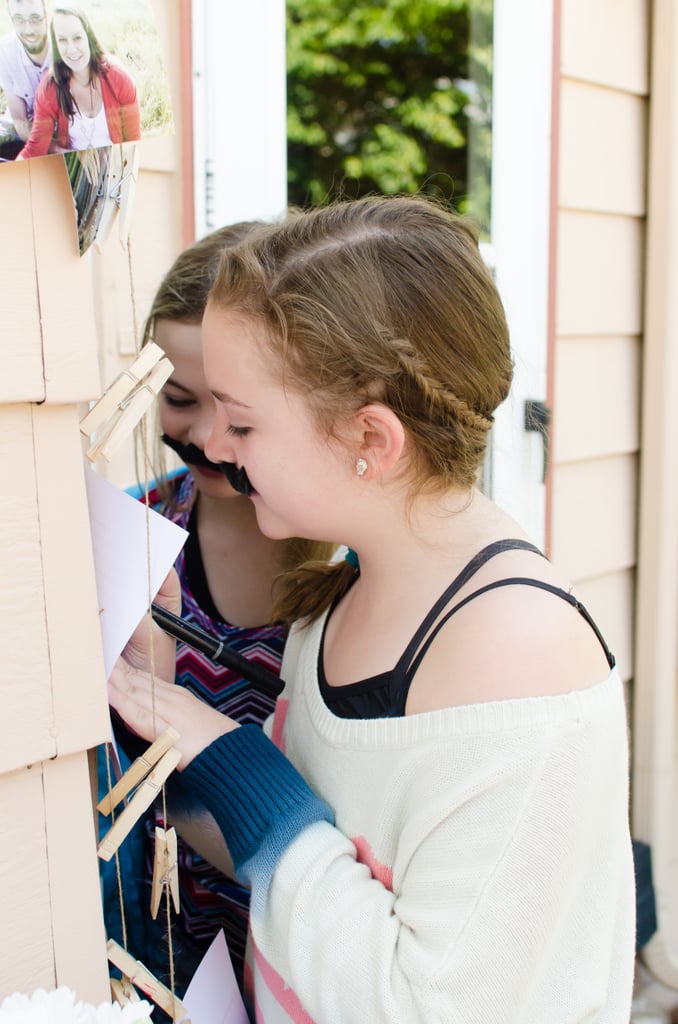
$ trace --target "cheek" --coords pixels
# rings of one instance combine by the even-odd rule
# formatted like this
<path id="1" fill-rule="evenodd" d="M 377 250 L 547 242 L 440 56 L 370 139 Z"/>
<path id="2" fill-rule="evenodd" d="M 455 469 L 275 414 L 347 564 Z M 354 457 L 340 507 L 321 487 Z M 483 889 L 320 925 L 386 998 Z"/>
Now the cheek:
<path id="1" fill-rule="evenodd" d="M 181 440 L 182 433 L 188 429 L 190 425 L 190 419 L 182 411 L 163 404 L 160 404 L 159 421 L 161 432 L 167 434 L 176 439 Z"/>

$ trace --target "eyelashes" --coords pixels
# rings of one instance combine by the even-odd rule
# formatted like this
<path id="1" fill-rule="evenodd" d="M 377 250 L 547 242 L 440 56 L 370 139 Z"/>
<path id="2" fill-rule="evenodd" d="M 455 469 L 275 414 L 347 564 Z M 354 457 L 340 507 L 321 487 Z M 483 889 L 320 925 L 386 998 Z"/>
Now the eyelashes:
<path id="1" fill-rule="evenodd" d="M 244 437 L 250 432 L 251 428 L 247 427 L 239 427 L 229 424 L 227 429 L 227 433 L 237 437 Z"/>
<path id="2" fill-rule="evenodd" d="M 162 401 L 167 405 L 173 408 L 186 408 L 195 404 L 194 399 L 189 398 L 183 399 L 174 397 L 168 394 L 162 393 Z"/>

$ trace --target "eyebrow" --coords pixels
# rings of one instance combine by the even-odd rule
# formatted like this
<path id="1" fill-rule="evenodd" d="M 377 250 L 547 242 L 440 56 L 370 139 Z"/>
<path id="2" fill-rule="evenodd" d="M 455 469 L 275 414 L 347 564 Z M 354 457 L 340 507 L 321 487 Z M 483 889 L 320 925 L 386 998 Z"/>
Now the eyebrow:
<path id="1" fill-rule="evenodd" d="M 245 403 L 238 401 L 228 394 L 216 391 L 211 391 L 211 393 L 216 400 L 222 403 L 233 405 L 246 409 L 250 409 L 251 407 Z"/>
<path id="2" fill-rule="evenodd" d="M 172 386 L 181 391 L 185 393 L 192 393 L 191 389 L 185 386 L 171 377 L 167 380 L 166 384 Z"/>

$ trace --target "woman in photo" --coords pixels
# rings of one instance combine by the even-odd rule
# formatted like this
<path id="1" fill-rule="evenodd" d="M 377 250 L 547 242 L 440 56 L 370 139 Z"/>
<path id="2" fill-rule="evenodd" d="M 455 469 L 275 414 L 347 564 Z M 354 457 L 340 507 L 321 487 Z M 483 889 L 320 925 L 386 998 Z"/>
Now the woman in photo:
<path id="1" fill-rule="evenodd" d="M 49 153 L 97 148 L 140 138 L 140 113 L 136 88 L 133 79 L 111 56 L 105 53 L 86 15 L 77 7 L 59 6 L 53 12 L 50 29 L 52 53 L 52 66 L 41 82 L 36 93 L 33 125 L 27 142 L 20 154 L 19 159 L 45 155 Z"/>

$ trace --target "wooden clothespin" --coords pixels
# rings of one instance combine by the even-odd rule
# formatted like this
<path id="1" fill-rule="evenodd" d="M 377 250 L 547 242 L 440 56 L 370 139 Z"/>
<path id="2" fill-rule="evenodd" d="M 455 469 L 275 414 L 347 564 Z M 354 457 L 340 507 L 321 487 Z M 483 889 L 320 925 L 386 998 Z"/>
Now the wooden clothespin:
<path id="1" fill-rule="evenodd" d="M 112 146 L 107 149 L 109 166 L 102 211 L 93 244 L 98 251 L 102 251 L 115 219 L 118 218 L 118 234 L 121 245 L 126 248 L 128 240 L 134 195 L 138 176 L 140 153 L 139 145 L 133 141 Z"/>
<path id="2" fill-rule="evenodd" d="M 121 1006 L 140 1001 L 138 993 L 128 978 L 124 975 L 120 978 L 110 978 L 110 986 L 112 998 Z"/>
<path id="3" fill-rule="evenodd" d="M 110 815 L 113 809 L 132 789 L 137 788 L 133 796 L 99 844 L 97 851 L 99 857 L 108 862 L 134 825 L 151 804 L 164 783 L 180 760 L 180 752 L 173 745 L 180 736 L 174 729 L 169 728 L 138 758 L 134 762 L 108 794 L 98 803 L 98 810 L 105 815 Z"/>
<path id="4" fill-rule="evenodd" d="M 139 169 L 140 157 L 140 148 L 138 144 L 130 142 L 120 145 L 122 169 L 121 178 L 115 189 L 108 193 L 117 204 L 119 211 L 118 233 L 121 244 L 126 248 L 128 240 L 131 221 L 131 216 Z"/>
<path id="5" fill-rule="evenodd" d="M 136 361 L 116 378 L 80 423 L 80 430 L 83 435 L 89 435 L 103 427 L 102 437 L 93 443 L 85 454 L 92 463 L 100 456 L 110 460 L 122 441 L 128 436 L 157 396 L 173 370 L 173 365 L 159 346 L 151 342 L 143 347 Z"/>
<path id="6" fill-rule="evenodd" d="M 143 964 L 128 953 L 114 940 L 110 939 L 107 943 L 107 954 L 109 961 L 118 967 L 128 981 L 138 988 L 169 1015 L 175 1024 L 189 1024 L 188 1014 L 186 1009 L 178 998 L 151 973 Z"/>
<path id="7" fill-rule="evenodd" d="M 176 913 L 180 912 L 177 849 L 177 835 L 173 826 L 166 830 L 156 825 L 155 834 L 154 865 L 151 898 L 151 916 L 155 919 L 158 913 L 162 894 L 166 886 L 170 892 Z"/>

